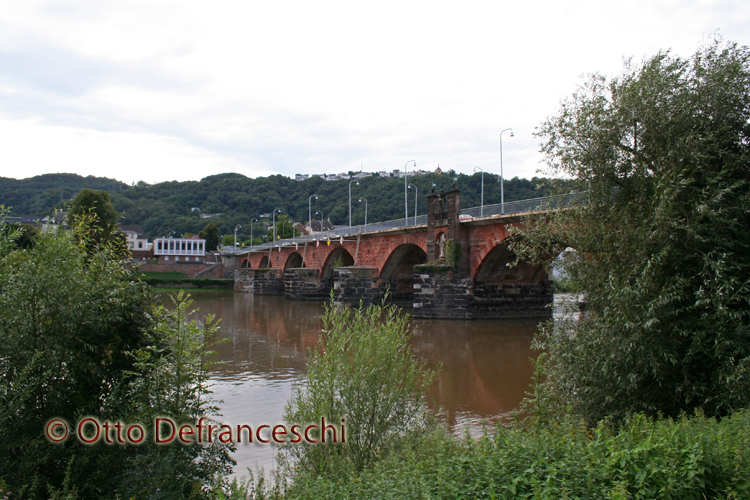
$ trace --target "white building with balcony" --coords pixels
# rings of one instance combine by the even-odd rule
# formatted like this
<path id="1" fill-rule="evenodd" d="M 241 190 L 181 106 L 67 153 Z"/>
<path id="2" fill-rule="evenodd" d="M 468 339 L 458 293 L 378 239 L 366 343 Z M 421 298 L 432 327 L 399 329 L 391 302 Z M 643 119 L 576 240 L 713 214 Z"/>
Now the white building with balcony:
<path id="1" fill-rule="evenodd" d="M 206 250 L 206 240 L 197 236 L 190 238 L 158 238 L 153 242 L 154 255 L 158 257 L 160 262 L 165 261 L 169 261 L 200 262 L 205 260 Z"/>

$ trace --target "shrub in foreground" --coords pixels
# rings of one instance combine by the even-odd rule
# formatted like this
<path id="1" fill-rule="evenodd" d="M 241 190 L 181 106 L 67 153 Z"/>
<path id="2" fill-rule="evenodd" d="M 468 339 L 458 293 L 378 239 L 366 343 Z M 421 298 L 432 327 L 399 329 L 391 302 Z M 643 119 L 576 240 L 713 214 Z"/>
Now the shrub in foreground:
<path id="1" fill-rule="evenodd" d="M 409 441 L 360 473 L 343 474 L 338 477 L 302 475 L 284 492 L 256 485 L 251 498 L 283 498 L 287 499 L 352 498 L 404 499 L 408 498 L 587 499 L 737 499 L 750 497 L 750 412 L 741 411 L 720 421 L 699 414 L 689 418 L 654 420 L 642 415 L 633 416 L 617 429 L 604 422 L 595 428 L 587 428 L 582 422 L 568 419 L 546 427 L 531 426 L 523 423 L 503 428 L 478 440 L 456 438 L 440 431 Z"/>
<path id="2" fill-rule="evenodd" d="M 383 305 L 355 308 L 337 307 L 331 300 L 322 316 L 323 332 L 321 346 L 309 353 L 306 383 L 295 389 L 293 402 L 287 407 L 285 418 L 289 423 L 303 425 L 319 421 L 321 417 L 337 426 L 345 419 L 347 437 L 345 443 L 305 444 L 289 445 L 286 450 L 297 470 L 317 474 L 339 475 L 343 470 L 359 471 L 385 452 L 395 439 L 421 430 L 424 426 L 424 407 L 421 398 L 432 382 L 433 373 L 425 368 L 423 363 L 416 360 L 411 349 L 409 319 L 397 307 Z"/>

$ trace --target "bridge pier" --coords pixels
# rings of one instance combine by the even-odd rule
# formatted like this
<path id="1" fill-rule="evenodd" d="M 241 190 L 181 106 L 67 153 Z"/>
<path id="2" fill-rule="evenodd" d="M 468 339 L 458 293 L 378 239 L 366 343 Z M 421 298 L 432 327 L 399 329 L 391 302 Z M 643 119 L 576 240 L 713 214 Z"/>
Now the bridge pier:
<path id="1" fill-rule="evenodd" d="M 272 268 L 256 269 L 243 268 L 235 270 L 235 284 L 234 288 L 235 292 L 239 292 L 252 293 L 262 295 L 283 295 L 284 287 L 284 283 L 281 277 L 281 270 Z"/>
<path id="2" fill-rule="evenodd" d="M 334 275 L 333 286 L 335 303 L 356 306 L 360 304 L 367 305 L 379 302 L 382 298 L 383 294 L 383 289 L 378 283 L 378 268 L 350 266 L 334 269 Z"/>
<path id="3" fill-rule="evenodd" d="M 540 282 L 521 283 L 517 282 L 499 283 L 479 283 L 467 278 L 461 278 L 447 265 L 425 265 L 415 266 L 413 317 L 419 318 L 494 319 L 527 318 L 550 318 L 553 310 L 548 306 L 552 301 L 552 282 L 546 277 Z"/>
<path id="4" fill-rule="evenodd" d="M 466 319 L 473 318 L 472 310 L 473 300 L 472 279 L 457 278 L 449 265 L 435 264 L 424 264 L 426 265 L 415 266 L 413 312 L 414 318 L 449 318 Z"/>
<path id="5" fill-rule="evenodd" d="M 511 283 L 493 284 L 475 283 L 474 290 L 474 305 L 475 317 L 494 318 L 548 318 L 552 316 L 552 310 L 549 306 L 553 300 L 553 292 L 552 281 L 546 278 L 542 282 L 532 283 Z"/>
<path id="6" fill-rule="evenodd" d="M 284 290 L 283 294 L 285 298 L 300 300 L 324 300 L 328 298 L 331 288 L 331 284 L 325 281 L 321 283 L 319 270 L 314 268 L 294 268 L 292 269 L 287 269 L 284 274 Z"/>

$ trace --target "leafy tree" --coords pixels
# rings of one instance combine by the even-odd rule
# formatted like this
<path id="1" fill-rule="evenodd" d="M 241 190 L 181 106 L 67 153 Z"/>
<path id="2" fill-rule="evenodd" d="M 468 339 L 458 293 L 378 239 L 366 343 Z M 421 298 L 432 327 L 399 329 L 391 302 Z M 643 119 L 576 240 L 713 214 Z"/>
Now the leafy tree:
<path id="1" fill-rule="evenodd" d="M 117 226 L 117 220 L 120 214 L 116 212 L 111 202 L 109 194 L 105 191 L 101 191 L 90 189 L 83 189 L 76 197 L 73 201 L 71 208 L 68 214 L 68 224 L 72 226 L 74 223 L 74 218 L 81 215 L 91 213 L 95 214 L 97 219 L 95 225 L 103 230 L 105 234 L 109 234 L 115 231 Z"/>
<path id="2" fill-rule="evenodd" d="M 188 318 L 196 312 L 191 309 L 192 300 L 181 292 L 171 298 L 173 307 L 155 306 L 151 313 L 154 323 L 140 348 L 134 352 L 134 371 L 127 387 L 127 400 L 131 401 L 133 414 L 140 420 L 153 423 L 157 417 L 167 415 L 177 422 L 198 422 L 201 417 L 213 417 L 219 410 L 207 402 L 210 363 L 206 362 L 205 357 L 214 353 L 208 350 L 218 328 L 213 315 L 208 315 L 202 325 Z M 185 446 L 177 443 L 173 446 L 156 445 L 145 448 L 126 463 L 131 466 L 122 472 L 122 493 L 128 498 L 157 494 L 163 498 L 205 498 L 210 496 L 201 494 L 218 475 L 226 477 L 231 473 L 229 451 L 234 447 L 215 441 L 210 444 Z"/>
<path id="3" fill-rule="evenodd" d="M 200 237 L 206 240 L 206 251 L 214 251 L 218 248 L 220 236 L 218 226 L 214 223 L 209 223 L 198 233 Z"/>
<path id="4" fill-rule="evenodd" d="M 216 472 L 226 472 L 229 459 L 224 449 L 176 446 L 157 446 L 150 438 L 138 446 L 84 445 L 71 435 L 64 443 L 53 444 L 44 439 L 46 421 L 59 416 L 73 426 L 79 417 L 90 415 L 102 420 L 142 423 L 148 429 L 146 408 L 183 420 L 209 411 L 200 402 L 206 374 L 196 367 L 197 343 L 204 352 L 204 339 L 212 333 L 210 325 L 203 329 L 190 324 L 179 311 L 188 306 L 178 303 L 179 322 L 172 319 L 162 308 L 152 312 L 153 299 L 147 287 L 121 265 L 118 249 L 106 241 L 94 248 L 86 244 L 91 230 L 85 217 L 77 218 L 72 230 L 38 235 L 35 246 L 20 250 L 14 242 L 19 232 L 0 232 L 0 329 L 3 333 L 0 354 L 0 475 L 16 498 L 62 497 L 69 498 L 143 498 L 160 495 L 173 498 L 200 497 L 200 489 L 194 486 L 209 483 Z"/>
<path id="5" fill-rule="evenodd" d="M 283 214 L 278 217 L 276 221 L 276 231 L 277 239 L 285 239 L 292 238 L 295 233 L 298 237 L 300 233 L 296 231 L 293 227 L 293 223 L 291 219 L 288 214 Z M 271 227 L 270 232 L 274 231 Z"/>
<path id="6" fill-rule="evenodd" d="M 18 248 L 29 249 L 33 247 L 36 239 L 40 233 L 38 228 L 30 224 L 23 224 L 21 225 L 11 223 L 2 225 L 1 230 L 7 239 L 14 231 L 18 233 L 13 239 L 13 240 Z"/>
<path id="7" fill-rule="evenodd" d="M 582 321 L 559 321 L 545 329 L 540 342 L 550 353 L 549 385 L 592 423 L 608 415 L 619 419 L 634 411 L 673 416 L 700 406 L 708 415 L 723 415 L 750 404 L 750 230 L 750 76 L 750 50 L 717 40 L 686 59 L 662 52 L 638 65 L 627 60 L 623 73 L 611 80 L 595 73 L 538 130 L 552 173 L 573 177 L 582 192 L 577 206 L 528 221 L 527 228 L 518 234 L 512 248 L 523 258 L 547 259 L 568 249 L 559 261 L 567 277 L 585 294 L 587 305 Z"/>
<path id="8" fill-rule="evenodd" d="M 88 229 L 88 234 L 74 233 L 84 240 L 90 251 L 99 246 L 106 246 L 111 249 L 117 249 L 118 256 L 122 259 L 127 257 L 128 253 L 126 240 L 124 235 L 118 231 L 119 226 L 117 222 L 120 214 L 116 212 L 110 200 L 109 194 L 105 191 L 101 191 L 89 189 L 83 189 L 76 197 L 68 214 L 68 224 L 72 226 L 78 224 L 79 227 Z"/>

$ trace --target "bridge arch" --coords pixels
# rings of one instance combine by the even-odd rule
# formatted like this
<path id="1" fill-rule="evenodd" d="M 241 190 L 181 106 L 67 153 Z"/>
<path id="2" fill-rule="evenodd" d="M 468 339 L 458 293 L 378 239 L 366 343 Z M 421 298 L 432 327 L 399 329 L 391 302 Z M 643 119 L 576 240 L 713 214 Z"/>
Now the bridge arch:
<path id="1" fill-rule="evenodd" d="M 261 260 L 259 265 L 259 269 L 269 268 L 271 267 L 269 259 L 267 255 L 264 255 Z"/>
<path id="2" fill-rule="evenodd" d="M 243 260 L 242 258 L 241 268 L 242 268 L 246 269 L 251 267 L 249 260 L 250 259 L 245 258 Z"/>
<path id="3" fill-rule="evenodd" d="M 299 253 L 295 251 L 290 254 L 287 258 L 284 264 L 283 269 L 285 273 L 287 269 L 300 268 L 306 267 L 305 266 L 302 256 Z"/>
<path id="4" fill-rule="evenodd" d="M 522 261 L 512 268 L 507 265 L 516 259 L 516 255 L 510 250 L 507 240 L 503 240 L 495 245 L 485 256 L 479 265 L 474 275 L 474 280 L 475 284 L 484 284 L 501 285 L 505 282 L 522 283 L 541 283 L 547 275 L 543 264 L 533 265 Z"/>
<path id="5" fill-rule="evenodd" d="M 321 270 L 320 278 L 321 282 L 333 279 L 333 272 L 335 267 L 354 266 L 354 258 L 344 247 L 337 247 L 329 253 Z"/>
<path id="6" fill-rule="evenodd" d="M 413 302 L 414 270 L 414 265 L 423 264 L 427 261 L 427 254 L 419 245 L 412 243 L 405 243 L 396 247 L 390 254 L 381 269 L 379 280 L 381 284 L 389 286 L 392 298 L 396 301 Z"/>

